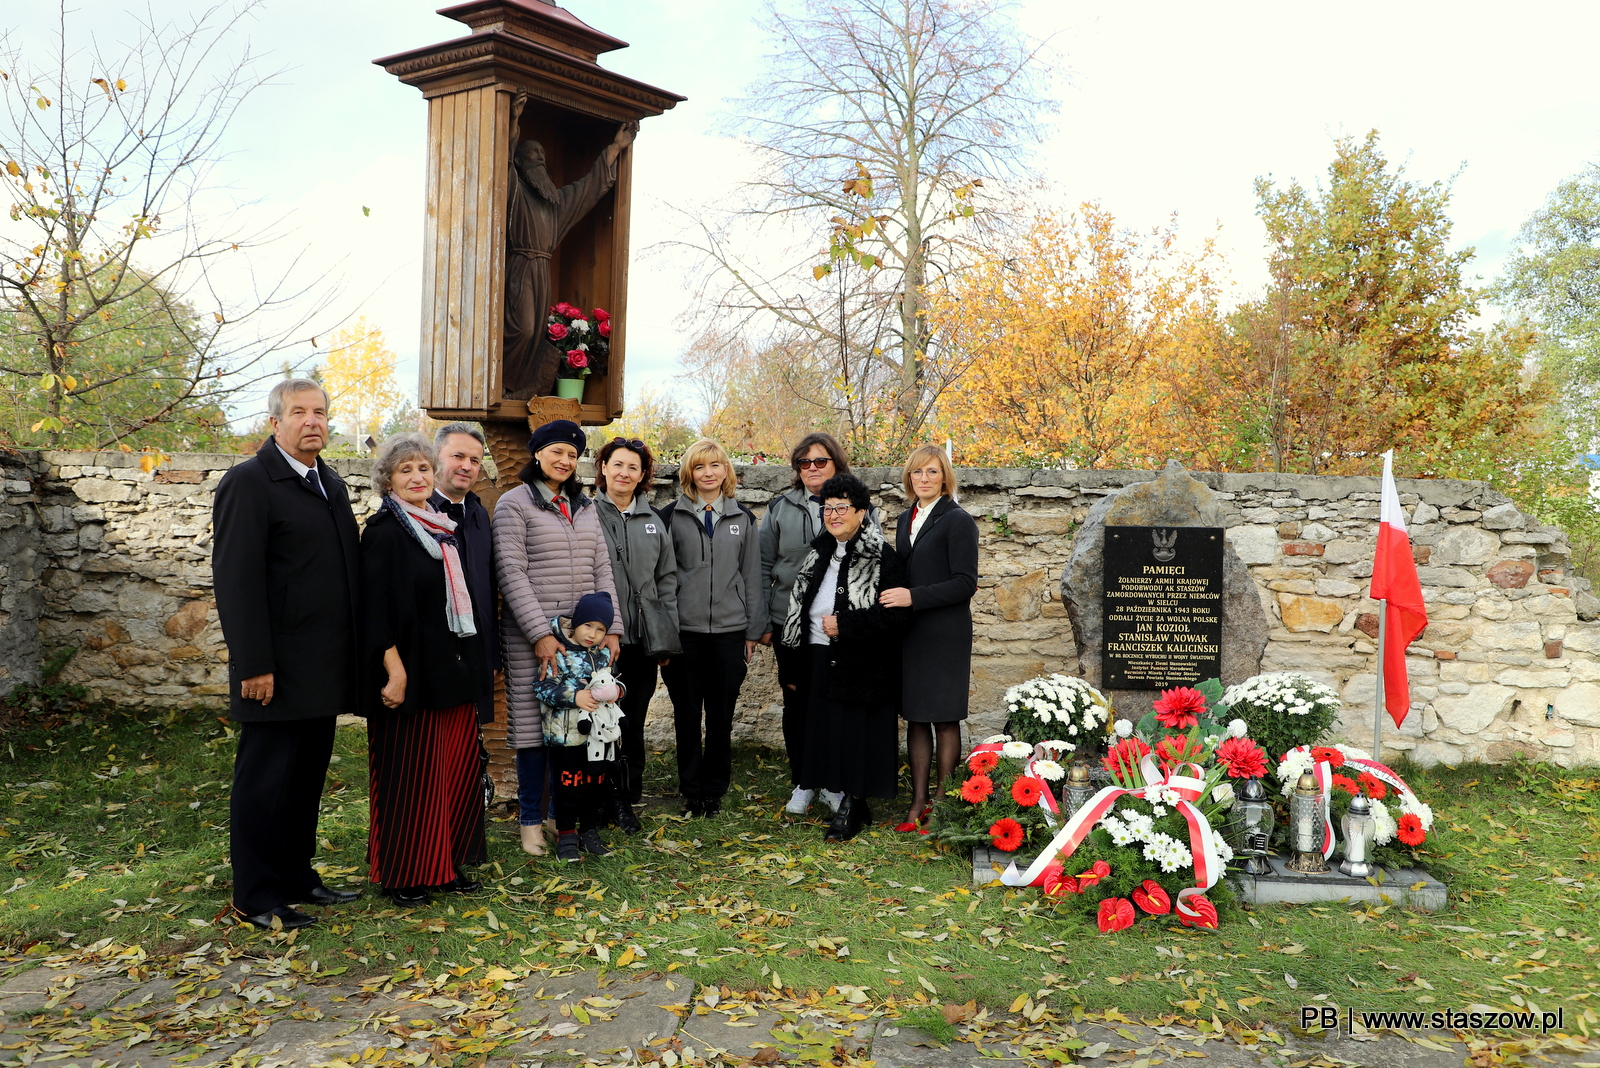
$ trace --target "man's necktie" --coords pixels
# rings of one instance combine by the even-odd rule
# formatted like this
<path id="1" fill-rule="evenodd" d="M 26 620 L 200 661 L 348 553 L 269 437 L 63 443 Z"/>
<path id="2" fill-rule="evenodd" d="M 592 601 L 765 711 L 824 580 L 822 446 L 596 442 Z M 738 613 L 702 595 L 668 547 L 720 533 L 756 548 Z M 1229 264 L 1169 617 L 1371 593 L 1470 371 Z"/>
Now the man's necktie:
<path id="1" fill-rule="evenodd" d="M 305 475 L 305 480 L 318 495 L 326 499 L 326 493 L 322 486 L 318 476 L 317 469 L 313 467 L 308 469 Z"/>
<path id="2" fill-rule="evenodd" d="M 710 505 L 704 509 L 704 524 L 708 537 L 714 536 L 715 515 Z"/>
<path id="3" fill-rule="evenodd" d="M 564 518 L 571 522 L 571 517 L 566 500 L 563 495 L 558 495 L 553 498 L 553 503 L 556 504 Z"/>

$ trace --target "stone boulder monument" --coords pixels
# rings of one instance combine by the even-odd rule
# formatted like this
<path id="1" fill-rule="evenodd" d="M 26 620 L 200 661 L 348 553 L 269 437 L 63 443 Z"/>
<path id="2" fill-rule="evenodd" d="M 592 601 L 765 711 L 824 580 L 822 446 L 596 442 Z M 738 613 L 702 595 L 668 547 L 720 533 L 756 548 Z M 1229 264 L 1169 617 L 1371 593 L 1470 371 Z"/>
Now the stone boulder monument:
<path id="1" fill-rule="evenodd" d="M 1227 517 L 1214 492 L 1173 460 L 1157 478 L 1112 492 L 1092 507 L 1076 535 L 1070 561 L 1061 578 L 1061 595 L 1071 620 L 1084 678 L 1111 696 L 1119 718 L 1138 720 L 1147 712 L 1161 689 L 1219 678 L 1226 687 L 1258 673 L 1270 628 L 1256 585 L 1243 561 L 1222 536 Z"/>

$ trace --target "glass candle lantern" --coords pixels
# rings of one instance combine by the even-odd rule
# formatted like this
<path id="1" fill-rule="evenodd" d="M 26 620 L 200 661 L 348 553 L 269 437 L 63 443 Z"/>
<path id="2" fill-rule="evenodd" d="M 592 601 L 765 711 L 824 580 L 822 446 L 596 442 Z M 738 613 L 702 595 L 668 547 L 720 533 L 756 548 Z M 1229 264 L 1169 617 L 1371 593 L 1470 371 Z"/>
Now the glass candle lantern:
<path id="1" fill-rule="evenodd" d="M 1243 870 L 1252 875 L 1270 874 L 1272 869 L 1267 859 L 1270 853 L 1270 842 L 1275 823 L 1272 805 L 1259 778 L 1251 778 L 1245 782 L 1236 799 L 1229 817 L 1228 826 L 1235 854 L 1244 859 Z"/>
<path id="2" fill-rule="evenodd" d="M 1082 763 L 1075 763 L 1071 766 L 1063 792 L 1063 804 L 1068 818 L 1075 814 L 1088 802 L 1095 792 L 1088 766 Z"/>
<path id="3" fill-rule="evenodd" d="M 1358 794 L 1351 799 L 1348 811 L 1342 822 L 1344 859 L 1338 869 L 1345 875 L 1357 878 L 1366 878 L 1375 874 L 1375 866 L 1372 862 L 1372 853 L 1376 829 L 1376 820 L 1372 814 L 1369 800 L 1362 794 Z"/>
<path id="4" fill-rule="evenodd" d="M 1324 873 L 1330 870 L 1323 856 L 1326 828 L 1324 817 L 1325 800 L 1321 795 L 1314 776 L 1308 771 L 1300 775 L 1291 799 L 1289 833 L 1293 856 L 1287 865 L 1290 869 L 1304 873 Z"/>

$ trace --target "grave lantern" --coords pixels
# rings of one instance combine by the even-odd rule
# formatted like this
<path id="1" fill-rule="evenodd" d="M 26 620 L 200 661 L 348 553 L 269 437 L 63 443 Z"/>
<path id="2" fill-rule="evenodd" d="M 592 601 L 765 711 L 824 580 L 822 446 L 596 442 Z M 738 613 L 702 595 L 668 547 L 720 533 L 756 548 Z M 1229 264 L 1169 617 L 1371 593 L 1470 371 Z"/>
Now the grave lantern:
<path id="1" fill-rule="evenodd" d="M 1377 822 L 1371 813 L 1371 806 L 1365 795 L 1357 793 L 1351 800 L 1348 811 L 1343 820 L 1344 848 L 1344 859 L 1339 866 L 1339 870 L 1346 875 L 1357 878 L 1367 878 L 1374 874 L 1375 868 L 1371 862 Z"/>
<path id="2" fill-rule="evenodd" d="M 1077 761 L 1071 766 L 1064 792 L 1064 805 L 1068 818 L 1075 814 L 1088 802 L 1095 792 L 1087 765 Z"/>
<path id="3" fill-rule="evenodd" d="M 1275 825 L 1273 809 L 1259 778 L 1251 778 L 1245 782 L 1236 800 L 1229 818 L 1229 829 L 1234 842 L 1235 854 L 1245 858 L 1242 870 L 1251 875 L 1271 875 L 1272 869 L 1266 858 L 1269 854 L 1271 835 Z"/>
<path id="4" fill-rule="evenodd" d="M 1314 776 L 1309 771 L 1301 774 L 1291 799 L 1289 833 L 1294 856 L 1287 866 L 1292 870 L 1304 873 L 1324 873 L 1330 871 L 1323 856 L 1326 829 L 1323 806 L 1326 801 L 1321 795 Z"/>

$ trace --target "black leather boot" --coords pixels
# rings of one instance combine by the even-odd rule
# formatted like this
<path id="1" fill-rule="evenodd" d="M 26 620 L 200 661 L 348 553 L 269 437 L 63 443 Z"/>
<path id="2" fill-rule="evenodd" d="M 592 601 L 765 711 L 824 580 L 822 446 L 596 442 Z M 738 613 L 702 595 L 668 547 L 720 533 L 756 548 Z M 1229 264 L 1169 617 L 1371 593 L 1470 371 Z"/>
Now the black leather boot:
<path id="1" fill-rule="evenodd" d="M 639 834 L 643 829 L 642 825 L 631 804 L 624 799 L 619 797 L 616 802 L 616 826 L 626 834 Z"/>

